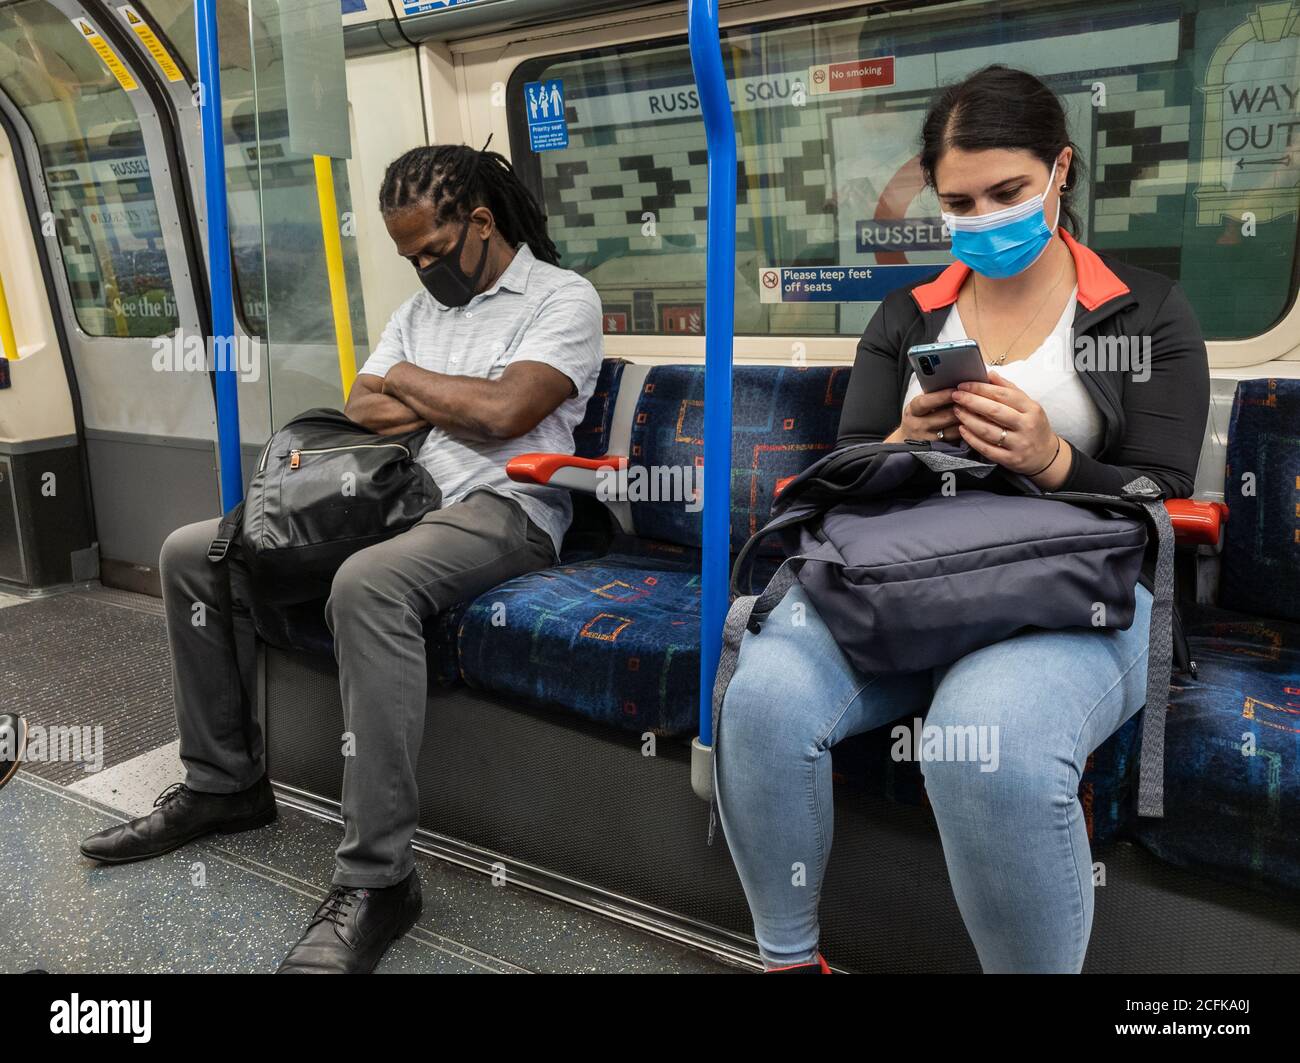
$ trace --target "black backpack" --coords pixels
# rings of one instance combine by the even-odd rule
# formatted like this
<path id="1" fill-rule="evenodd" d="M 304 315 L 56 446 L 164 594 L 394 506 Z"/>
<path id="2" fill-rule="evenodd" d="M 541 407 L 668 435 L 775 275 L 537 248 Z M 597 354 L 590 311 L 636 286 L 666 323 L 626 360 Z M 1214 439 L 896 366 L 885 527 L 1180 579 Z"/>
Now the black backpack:
<path id="1" fill-rule="evenodd" d="M 225 515 L 207 554 L 210 561 L 221 564 L 234 547 L 251 575 L 260 605 L 296 604 L 327 598 L 334 574 L 352 554 L 406 531 L 441 503 L 441 492 L 431 475 L 415 460 L 430 428 L 388 437 L 377 435 L 335 410 L 320 408 L 302 413 L 272 435 L 262 453 L 244 501 Z"/>

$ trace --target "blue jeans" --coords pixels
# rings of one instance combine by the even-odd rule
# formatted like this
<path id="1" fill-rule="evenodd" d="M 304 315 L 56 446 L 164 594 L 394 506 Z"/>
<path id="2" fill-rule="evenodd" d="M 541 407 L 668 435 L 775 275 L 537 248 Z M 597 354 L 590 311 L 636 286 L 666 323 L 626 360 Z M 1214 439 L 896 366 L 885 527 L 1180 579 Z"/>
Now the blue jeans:
<path id="1" fill-rule="evenodd" d="M 725 698 L 717 740 L 717 791 L 722 824 L 752 911 L 760 951 L 768 967 L 810 962 L 818 954 L 818 900 L 832 841 L 833 809 L 830 748 L 843 739 L 902 718 L 909 736 L 893 748 L 920 751 L 926 790 L 936 819 L 956 900 L 985 972 L 1077 972 L 1082 968 L 1093 915 L 1093 875 L 1089 842 L 1077 792 L 1087 756 L 1144 704 L 1151 595 L 1138 586 L 1136 618 L 1129 629 L 1029 630 L 930 672 L 865 676 L 853 670 L 797 581 L 757 634 L 745 631 L 738 666 Z M 926 717 L 921 741 L 913 742 L 914 717 Z"/>

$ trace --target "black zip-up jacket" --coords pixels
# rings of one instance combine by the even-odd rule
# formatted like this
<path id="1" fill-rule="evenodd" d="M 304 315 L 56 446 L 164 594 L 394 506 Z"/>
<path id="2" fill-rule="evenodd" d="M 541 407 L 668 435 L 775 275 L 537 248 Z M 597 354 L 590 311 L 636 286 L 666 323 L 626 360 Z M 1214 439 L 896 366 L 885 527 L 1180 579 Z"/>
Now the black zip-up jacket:
<path id="1" fill-rule="evenodd" d="M 1191 496 L 1208 413 L 1209 381 L 1207 352 L 1194 311 L 1176 284 L 1158 273 L 1126 265 L 1082 246 L 1061 228 L 1060 233 L 1073 256 L 1078 277 L 1078 304 L 1074 321 L 1076 368 L 1106 423 L 1101 453 L 1094 458 L 1072 447 L 1073 461 L 1061 490 L 1117 494 L 1125 484 L 1144 474 L 1157 484 L 1167 498 Z M 898 426 L 911 372 L 906 353 L 914 345 L 935 342 L 970 268 L 958 261 L 932 279 L 890 293 L 875 314 L 860 341 L 841 416 L 837 445 L 881 440 Z M 1116 363 L 1117 338 L 1143 351 L 1149 336 L 1149 379 L 1135 380 L 1132 367 Z M 1095 362 L 1091 365 L 1078 354 L 1078 340 L 1090 336 Z"/>

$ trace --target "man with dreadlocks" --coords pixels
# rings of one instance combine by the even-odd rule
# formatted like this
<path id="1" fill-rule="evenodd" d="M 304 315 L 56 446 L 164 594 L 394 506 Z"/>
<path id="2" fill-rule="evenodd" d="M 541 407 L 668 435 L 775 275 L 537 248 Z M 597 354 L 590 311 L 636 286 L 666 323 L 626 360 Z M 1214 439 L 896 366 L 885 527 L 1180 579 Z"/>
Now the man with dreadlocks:
<path id="1" fill-rule="evenodd" d="M 326 611 L 338 661 L 346 730 L 355 740 L 345 764 L 342 801 L 345 834 L 337 853 L 333 889 L 279 969 L 287 973 L 373 972 L 390 944 L 416 923 L 423 905 L 410 844 L 419 817 L 416 771 L 426 709 L 426 661 L 423 627 L 428 619 L 511 578 L 554 564 L 572 513 L 566 491 L 510 482 L 504 471 L 509 458 L 525 452 L 574 452 L 573 432 L 594 389 L 602 357 L 602 307 L 594 288 L 576 273 L 561 269 L 540 208 L 503 156 L 460 145 L 409 150 L 389 166 L 380 191 L 380 210 L 397 252 L 412 264 L 423 288 L 396 311 L 354 383 L 345 411 L 354 420 L 384 435 L 432 428 L 418 457 L 442 490 L 443 505 L 405 533 L 352 555 L 336 574 Z M 175 677 L 175 698 L 186 781 L 166 791 L 151 814 L 85 839 L 81 852 L 105 863 L 159 856 L 210 832 L 250 829 L 275 819 L 275 800 L 265 773 L 249 675 L 228 624 L 191 625 L 190 603 L 218 601 L 221 570 L 205 560 L 215 521 L 182 527 L 166 540 L 160 563 Z"/>

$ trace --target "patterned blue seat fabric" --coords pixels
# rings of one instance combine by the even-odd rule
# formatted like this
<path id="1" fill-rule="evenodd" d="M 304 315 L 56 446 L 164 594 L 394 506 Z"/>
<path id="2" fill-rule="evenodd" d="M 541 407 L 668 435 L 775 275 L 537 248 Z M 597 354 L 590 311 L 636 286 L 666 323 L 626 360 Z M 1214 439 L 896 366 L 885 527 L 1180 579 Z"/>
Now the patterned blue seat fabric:
<path id="1" fill-rule="evenodd" d="M 675 735 L 695 734 L 698 718 L 701 511 L 690 512 L 684 502 L 633 500 L 630 508 L 635 535 L 621 536 L 604 556 L 513 580 L 475 601 L 462 621 L 459 638 L 461 675 L 472 685 L 570 711 L 633 731 Z M 737 366 L 734 373 L 731 538 L 733 552 L 767 519 L 778 482 L 795 475 L 834 445 L 849 369 L 845 367 L 806 368 Z M 634 414 L 628 459 L 644 469 L 695 469 L 702 461 L 703 367 L 657 366 L 646 375 Z M 506 622 L 493 626 L 494 613 Z"/>
<path id="2" fill-rule="evenodd" d="M 1229 434 L 1224 496 L 1230 511 L 1222 559 L 1219 608 L 1201 608 L 1189 618 L 1189 638 L 1199 674 L 1176 687 L 1167 724 L 1165 819 L 1136 821 L 1137 838 L 1163 859 L 1271 891 L 1300 891 L 1300 646 L 1300 380 L 1257 379 L 1240 382 L 1235 397 Z"/>
<path id="3" fill-rule="evenodd" d="M 620 536 L 604 556 L 517 578 L 476 599 L 462 620 L 458 642 L 461 675 L 473 685 L 524 698 L 533 703 L 557 706 L 616 727 L 669 734 L 690 733 L 697 716 L 700 622 L 699 550 Z M 494 618 L 505 617 L 505 624 L 494 625 Z"/>

